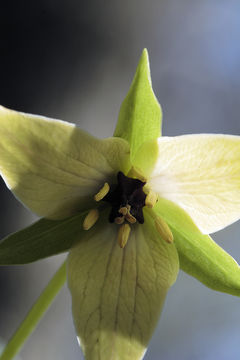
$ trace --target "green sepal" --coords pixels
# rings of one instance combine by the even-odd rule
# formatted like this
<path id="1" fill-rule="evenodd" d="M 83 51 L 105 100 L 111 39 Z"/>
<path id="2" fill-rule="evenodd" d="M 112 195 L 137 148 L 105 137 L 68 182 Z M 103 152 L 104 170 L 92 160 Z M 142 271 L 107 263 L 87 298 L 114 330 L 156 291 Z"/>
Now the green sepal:
<path id="1" fill-rule="evenodd" d="M 205 285 L 211 289 L 233 295 L 240 296 L 240 268 L 236 261 L 207 235 L 203 235 L 193 222 L 191 218 L 180 207 L 165 199 L 160 199 L 154 208 L 155 212 L 165 220 L 171 228 L 174 238 L 174 242 L 178 251 L 180 263 L 180 268 L 187 273 L 200 281 Z"/>
<path id="2" fill-rule="evenodd" d="M 194 277 L 211 289 L 237 296 L 240 296 L 240 268 L 236 261 L 225 251 L 221 247 L 217 245 L 211 237 L 207 235 L 192 236 L 188 236 L 181 234 L 173 229 L 172 230 L 179 256 L 180 264 L 181 269 L 190 275 Z"/>
<path id="3" fill-rule="evenodd" d="M 10 235 L 3 239 L 0 243 L 0 265 L 13 265 L 30 263 L 44 258 L 68 251 L 73 244 L 76 238 L 80 238 L 83 231 L 82 226 L 82 222 L 87 213 L 85 212 L 63 220 L 50 220 L 43 218 L 24 229 Z"/>
<path id="4" fill-rule="evenodd" d="M 123 138 L 129 142 L 131 153 L 131 160 L 134 158 L 137 151 L 144 142 L 158 138 L 161 134 L 161 121 L 162 115 L 161 108 L 155 96 L 152 88 L 149 63 L 148 53 L 146 49 L 144 49 L 141 57 L 132 83 L 129 91 L 121 106 L 119 114 L 118 122 L 115 129 L 114 136 Z"/>

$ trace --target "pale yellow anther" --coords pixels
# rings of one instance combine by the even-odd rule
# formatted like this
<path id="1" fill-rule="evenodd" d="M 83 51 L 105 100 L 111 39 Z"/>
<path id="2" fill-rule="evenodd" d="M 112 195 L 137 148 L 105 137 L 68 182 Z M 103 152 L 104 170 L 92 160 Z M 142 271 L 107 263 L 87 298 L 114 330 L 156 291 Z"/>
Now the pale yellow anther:
<path id="1" fill-rule="evenodd" d="M 116 217 L 114 220 L 115 223 L 118 224 L 123 224 L 124 220 L 125 220 L 124 216 L 120 217 Z"/>
<path id="2" fill-rule="evenodd" d="M 105 183 L 104 185 L 94 197 L 94 200 L 98 202 L 99 201 L 101 200 L 106 196 L 110 189 L 110 187 L 108 183 Z"/>
<path id="3" fill-rule="evenodd" d="M 155 221 L 155 225 L 157 230 L 162 238 L 164 240 L 168 243 L 172 243 L 174 239 L 173 240 L 173 235 L 168 225 L 162 218 L 158 217 L 156 217 Z"/>
<path id="4" fill-rule="evenodd" d="M 136 222 L 136 218 L 133 216 L 128 212 L 125 216 L 125 218 L 129 223 L 134 224 Z"/>
<path id="5" fill-rule="evenodd" d="M 130 234 L 131 228 L 129 224 L 125 223 L 119 228 L 117 240 L 118 240 L 118 243 L 121 248 L 124 248 L 128 240 Z"/>
<path id="6" fill-rule="evenodd" d="M 157 194 L 154 192 L 150 190 L 146 197 L 145 201 L 145 205 L 150 208 L 153 208 L 157 201 Z"/>
<path id="7" fill-rule="evenodd" d="M 125 216 L 128 212 L 128 208 L 126 207 L 121 207 L 118 212 L 123 215 Z M 128 204 L 127 206 L 129 206 Z"/>
<path id="8" fill-rule="evenodd" d="M 85 218 L 83 222 L 83 228 L 84 230 L 88 230 L 95 224 L 99 217 L 99 211 L 96 209 L 92 209 Z"/>
<path id="9" fill-rule="evenodd" d="M 142 181 L 143 182 L 147 182 L 147 181 L 146 177 L 142 174 L 141 170 L 135 167 L 132 167 L 129 172 L 127 176 L 130 177 L 136 178 Z"/>

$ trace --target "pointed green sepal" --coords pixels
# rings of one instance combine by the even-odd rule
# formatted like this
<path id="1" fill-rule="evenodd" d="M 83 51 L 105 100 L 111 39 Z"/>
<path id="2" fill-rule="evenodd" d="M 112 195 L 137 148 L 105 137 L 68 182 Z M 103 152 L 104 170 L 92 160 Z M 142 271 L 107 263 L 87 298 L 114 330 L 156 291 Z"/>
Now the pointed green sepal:
<path id="1" fill-rule="evenodd" d="M 172 228 L 172 231 L 179 256 L 181 269 L 190 275 L 194 277 L 211 289 L 237 296 L 240 296 L 240 268 L 237 262 L 225 251 L 212 240 L 210 236 L 199 234 L 198 236 L 191 234 L 181 234 Z"/>
<path id="2" fill-rule="evenodd" d="M 190 275 L 196 278 L 211 289 L 233 295 L 240 296 L 240 268 L 236 261 L 207 235 L 203 235 L 193 222 L 191 218 L 179 207 L 173 203 L 165 199 L 160 199 L 154 208 L 154 211 L 164 219 L 171 228 L 174 238 L 174 242 L 178 251 L 181 269 Z"/>
<path id="3" fill-rule="evenodd" d="M 55 220 L 41 219 L 30 226 L 22 230 L 8 236 L 0 242 L 0 265 L 12 265 L 29 263 L 54 255 L 67 251 L 73 244 L 77 236 L 78 240 L 83 232 L 82 227 L 82 221 L 86 214 L 86 213 L 82 214 L 79 214 L 63 220 Z"/>
<path id="4" fill-rule="evenodd" d="M 131 153 L 131 159 L 133 159 L 138 149 L 144 142 L 155 139 L 161 135 L 161 116 L 162 118 L 161 108 L 155 96 L 152 88 L 148 54 L 146 49 L 144 49 L 137 68 L 136 73 L 128 93 L 121 106 L 117 125 L 114 134 L 114 136 L 123 138 L 129 142 Z"/>

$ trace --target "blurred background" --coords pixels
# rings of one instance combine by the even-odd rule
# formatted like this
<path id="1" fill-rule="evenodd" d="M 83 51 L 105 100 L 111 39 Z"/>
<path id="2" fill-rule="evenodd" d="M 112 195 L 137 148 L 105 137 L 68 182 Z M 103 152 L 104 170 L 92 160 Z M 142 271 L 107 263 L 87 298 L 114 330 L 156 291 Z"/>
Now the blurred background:
<path id="1" fill-rule="evenodd" d="M 0 103 L 7 107 L 26 112 L 39 114 L 75 122 L 96 136 L 105 137 L 113 133 L 120 105 L 129 87 L 142 49 L 147 46 L 150 56 L 153 87 L 163 109 L 163 135 L 175 135 L 191 133 L 226 133 L 240 135 L 240 41 L 240 2 L 236 0 L 158 0 L 104 1 L 44 0 L 39 1 L 10 1 L 1 6 L 0 39 Z M 170 291 L 161 319 L 145 356 L 145 360 L 201 360 L 234 360 L 240 356 L 240 305 L 239 298 L 211 291 L 196 280 L 181 272 L 177 282 Z M 0 268 L 0 337 L 5 342 L 15 330 L 32 304 L 65 257 L 59 256 L 29 265 Z M 71 303 L 68 291 L 65 287 L 21 352 L 21 359 L 77 360 L 82 358 L 75 336 L 71 315 Z M 1 181 L 0 233 L 2 237 L 31 223 L 36 218 L 17 202 Z M 212 236 L 218 243 L 240 262 L 240 224 L 238 223 Z"/>

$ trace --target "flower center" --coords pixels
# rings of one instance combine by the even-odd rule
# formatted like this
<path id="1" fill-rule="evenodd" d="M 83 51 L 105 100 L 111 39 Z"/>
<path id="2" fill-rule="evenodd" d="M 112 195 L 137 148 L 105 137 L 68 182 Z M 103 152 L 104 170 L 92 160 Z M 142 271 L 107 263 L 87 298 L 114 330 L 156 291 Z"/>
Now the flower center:
<path id="1" fill-rule="evenodd" d="M 147 195 L 143 190 L 143 186 L 147 183 L 138 179 L 126 176 L 120 171 L 117 175 L 117 183 L 110 186 L 107 182 L 104 185 L 94 197 L 96 202 L 103 201 L 109 203 L 111 206 L 111 210 L 109 216 L 109 222 L 121 225 L 118 232 L 118 242 L 121 248 L 124 248 L 128 240 L 131 229 L 130 224 L 138 223 L 142 224 L 144 223 L 143 208 L 145 206 L 152 208 L 155 204 L 157 200 L 157 195 L 150 190 Z M 99 217 L 99 213 L 98 209 L 92 209 L 85 218 L 83 222 L 83 229 L 88 230 L 95 224 Z"/>
<path id="2" fill-rule="evenodd" d="M 109 203 L 111 206 L 111 211 L 109 216 L 109 220 L 111 223 L 114 222 L 118 224 L 122 224 L 126 220 L 133 225 L 137 220 L 140 224 L 144 224 L 144 218 L 142 209 L 145 205 L 146 195 L 143 190 L 143 187 L 146 183 L 140 180 L 132 178 L 125 176 L 122 172 L 118 172 L 117 177 L 117 185 L 110 186 L 110 190 L 107 194 L 102 200 Z"/>

